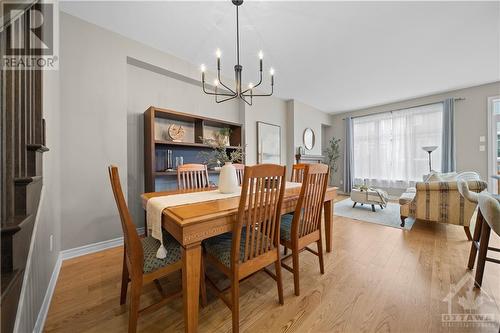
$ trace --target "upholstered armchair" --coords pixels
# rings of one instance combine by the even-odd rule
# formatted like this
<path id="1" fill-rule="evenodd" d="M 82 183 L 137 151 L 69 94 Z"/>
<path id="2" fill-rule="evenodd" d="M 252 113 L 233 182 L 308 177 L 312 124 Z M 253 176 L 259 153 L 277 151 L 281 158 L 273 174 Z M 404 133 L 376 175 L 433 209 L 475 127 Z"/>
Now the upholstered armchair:
<path id="1" fill-rule="evenodd" d="M 439 174 L 425 182 L 417 182 L 415 188 L 408 189 L 399 199 L 400 206 L 401 226 L 404 227 L 405 219 L 409 217 L 430 222 L 445 223 L 463 226 L 468 239 L 472 239 L 469 228 L 471 218 L 478 204 L 468 200 L 461 195 L 458 189 L 457 179 L 466 180 L 470 191 L 479 193 L 487 188 L 487 183 L 480 180 L 478 173 L 467 172 L 439 178 Z"/>

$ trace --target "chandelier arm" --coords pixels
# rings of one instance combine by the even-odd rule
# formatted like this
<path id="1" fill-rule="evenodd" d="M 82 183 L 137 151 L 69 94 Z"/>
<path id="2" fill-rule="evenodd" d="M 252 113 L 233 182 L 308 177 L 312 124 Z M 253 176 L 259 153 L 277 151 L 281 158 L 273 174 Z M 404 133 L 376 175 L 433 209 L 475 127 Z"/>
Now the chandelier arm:
<path id="1" fill-rule="evenodd" d="M 221 80 L 220 76 L 220 72 L 218 72 L 218 77 L 217 79 L 220 84 L 225 88 L 228 90 L 234 95 L 237 93 L 223 83 Z"/>
<path id="2" fill-rule="evenodd" d="M 253 102 L 251 97 L 250 99 L 250 102 L 248 102 L 244 96 L 245 95 L 240 95 L 240 97 L 247 105 L 252 106 Z"/>
<path id="3" fill-rule="evenodd" d="M 268 94 L 253 94 L 249 95 L 245 94 L 241 94 L 242 96 L 249 97 L 268 97 L 272 95 L 273 95 L 274 89 L 274 85 L 271 85 L 271 92 Z"/>
<path id="4" fill-rule="evenodd" d="M 226 93 L 218 93 L 207 91 L 205 87 L 205 83 L 203 80 L 202 84 L 203 92 L 208 95 L 223 96 L 236 96 L 236 93 L 232 92 L 232 90 L 230 94 Z"/>
<path id="5" fill-rule="evenodd" d="M 251 88 L 248 88 L 241 93 L 242 94 L 244 94 L 253 89 L 254 89 L 259 86 L 262 82 L 262 71 L 260 71 L 260 80 L 256 85 Z"/>
<path id="6" fill-rule="evenodd" d="M 239 95 L 237 95 L 236 94 L 232 96 L 221 100 L 217 100 L 217 96 L 215 96 L 215 99 L 216 103 L 221 103 L 235 98 Z"/>

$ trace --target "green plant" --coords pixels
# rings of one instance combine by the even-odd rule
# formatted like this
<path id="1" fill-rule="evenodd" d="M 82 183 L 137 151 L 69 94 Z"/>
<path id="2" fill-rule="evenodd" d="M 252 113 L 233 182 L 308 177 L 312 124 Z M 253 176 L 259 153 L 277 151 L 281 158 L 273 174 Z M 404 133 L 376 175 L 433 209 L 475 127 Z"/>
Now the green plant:
<path id="1" fill-rule="evenodd" d="M 329 142 L 327 147 L 325 150 L 325 155 L 327 156 L 328 160 L 328 164 L 333 172 L 337 172 L 338 170 L 338 160 L 340 157 L 340 144 L 339 144 L 341 140 L 334 137 L 332 137 L 332 138 Z"/>
<path id="2" fill-rule="evenodd" d="M 202 138 L 203 142 L 209 146 L 213 151 L 202 151 L 198 154 L 204 162 L 211 167 L 223 165 L 227 162 L 243 162 L 244 158 L 244 152 L 242 146 L 228 148 L 229 141 L 229 137 L 231 133 L 231 128 L 223 128 L 214 133 L 214 137 L 209 139 Z"/>

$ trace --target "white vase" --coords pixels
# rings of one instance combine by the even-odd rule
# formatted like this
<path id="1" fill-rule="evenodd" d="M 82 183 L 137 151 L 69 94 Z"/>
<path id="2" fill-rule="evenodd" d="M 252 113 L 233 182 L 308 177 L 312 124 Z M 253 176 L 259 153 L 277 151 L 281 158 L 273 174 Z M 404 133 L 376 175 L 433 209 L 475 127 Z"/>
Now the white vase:
<path id="1" fill-rule="evenodd" d="M 238 182 L 237 177 L 236 170 L 234 166 L 231 162 L 226 162 L 224 166 L 221 169 L 219 180 L 219 191 L 222 193 L 235 193 L 238 189 Z"/>

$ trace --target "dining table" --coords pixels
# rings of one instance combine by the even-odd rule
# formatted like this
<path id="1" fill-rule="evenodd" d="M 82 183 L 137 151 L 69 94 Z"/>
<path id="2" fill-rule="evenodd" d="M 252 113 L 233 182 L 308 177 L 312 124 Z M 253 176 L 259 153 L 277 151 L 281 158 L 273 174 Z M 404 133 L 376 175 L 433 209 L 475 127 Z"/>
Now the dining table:
<path id="1" fill-rule="evenodd" d="M 182 279 L 185 331 L 190 333 L 197 332 L 199 311 L 199 288 L 201 273 L 201 261 L 202 251 L 201 242 L 205 239 L 221 234 L 232 231 L 237 218 L 240 196 L 208 201 L 198 202 L 168 207 L 163 210 L 161 220 L 162 227 L 172 235 L 181 245 L 182 259 Z M 325 194 L 324 203 L 324 228 L 327 252 L 332 252 L 333 240 L 332 234 L 333 228 L 333 203 L 337 193 L 337 187 L 328 187 Z M 285 189 L 281 214 L 293 213 L 298 202 L 301 186 L 287 186 Z M 201 191 L 213 191 L 217 188 L 206 188 L 202 189 L 176 190 L 145 193 L 141 195 L 143 208 L 146 209 L 148 199 L 164 196 L 173 196 L 186 193 Z"/>

